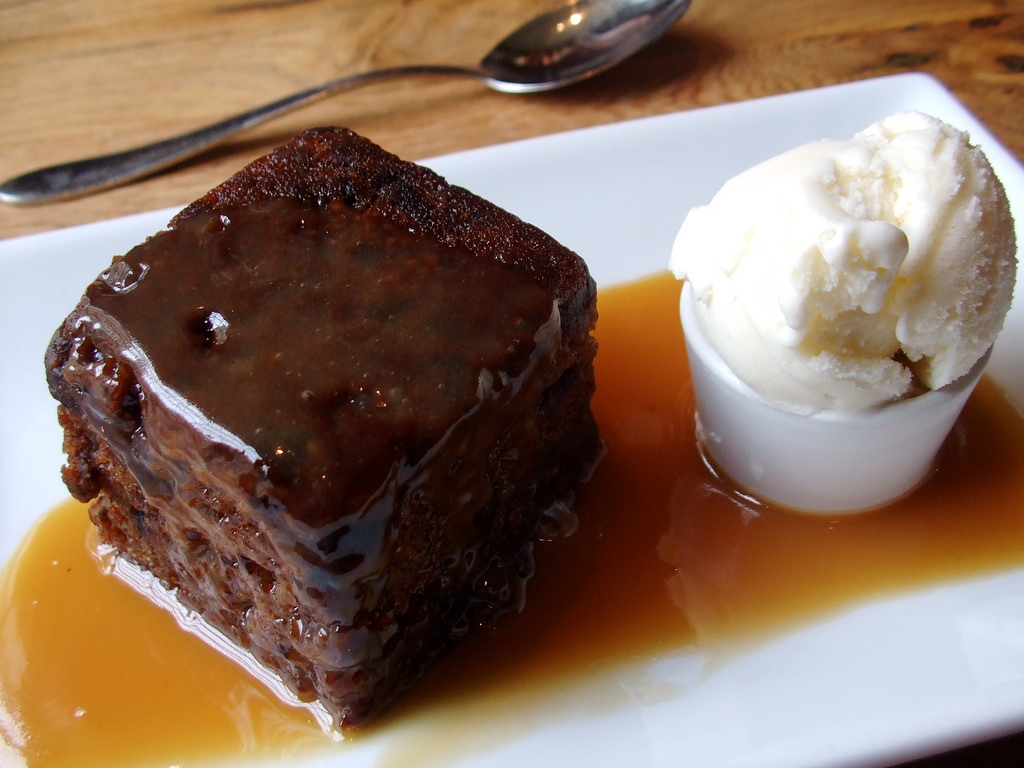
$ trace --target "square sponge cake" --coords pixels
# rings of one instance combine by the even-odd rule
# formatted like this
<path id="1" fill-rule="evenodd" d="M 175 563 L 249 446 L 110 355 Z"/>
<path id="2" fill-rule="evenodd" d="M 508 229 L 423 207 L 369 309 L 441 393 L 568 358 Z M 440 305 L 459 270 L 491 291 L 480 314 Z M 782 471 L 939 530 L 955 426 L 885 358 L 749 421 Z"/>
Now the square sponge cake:
<path id="1" fill-rule="evenodd" d="M 596 288 L 583 260 L 548 235 L 421 166 L 401 160 L 349 130 L 315 129 L 259 159 L 179 213 L 166 228 L 115 261 L 90 286 L 53 338 L 45 356 L 48 380 L 65 434 L 64 480 L 74 497 L 87 502 L 102 543 L 132 568 L 152 575 L 181 606 L 305 702 L 321 708 L 342 733 L 369 723 L 453 640 L 522 606 L 532 566 L 532 543 L 548 516 L 562 516 L 599 457 L 602 443 L 589 405 L 594 386 Z"/>

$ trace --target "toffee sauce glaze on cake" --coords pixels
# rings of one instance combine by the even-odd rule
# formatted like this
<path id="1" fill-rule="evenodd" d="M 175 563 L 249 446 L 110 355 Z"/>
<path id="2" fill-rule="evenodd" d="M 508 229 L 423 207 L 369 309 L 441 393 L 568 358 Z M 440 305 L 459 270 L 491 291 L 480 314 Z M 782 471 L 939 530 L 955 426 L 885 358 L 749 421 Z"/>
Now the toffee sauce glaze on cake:
<path id="1" fill-rule="evenodd" d="M 312 132 L 263 159 L 175 218 L 171 227 L 119 258 L 92 286 L 55 336 L 46 360 L 51 390 L 58 399 L 69 461 L 64 481 L 79 500 L 95 499 L 89 511 L 105 543 L 160 579 L 182 603 L 282 678 L 300 699 L 324 706 L 337 728 L 372 720 L 448 641 L 522 603 L 524 583 L 532 571 L 531 538 L 545 509 L 562 504 L 599 454 L 599 437 L 588 405 L 593 386 L 594 286 L 581 260 L 538 231 L 412 163 L 404 163 L 347 131 Z"/>

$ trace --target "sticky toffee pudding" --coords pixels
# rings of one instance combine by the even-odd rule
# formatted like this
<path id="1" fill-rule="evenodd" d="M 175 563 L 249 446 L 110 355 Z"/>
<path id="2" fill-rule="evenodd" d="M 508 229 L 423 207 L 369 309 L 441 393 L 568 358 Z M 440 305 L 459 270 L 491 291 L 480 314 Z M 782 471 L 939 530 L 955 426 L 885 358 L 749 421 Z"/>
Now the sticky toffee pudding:
<path id="1" fill-rule="evenodd" d="M 247 654 L 342 732 L 368 723 L 419 675 L 437 652 L 472 629 L 520 607 L 532 568 L 532 541 L 545 515 L 565 509 L 600 456 L 601 442 L 589 405 L 594 386 L 596 291 L 581 258 L 509 213 L 344 129 L 312 130 L 249 166 L 175 217 L 168 228 L 112 262 L 55 334 L 46 358 L 48 380 L 65 432 L 66 486 L 89 507 L 102 542 L 133 566 L 156 577 L 179 603 Z"/>

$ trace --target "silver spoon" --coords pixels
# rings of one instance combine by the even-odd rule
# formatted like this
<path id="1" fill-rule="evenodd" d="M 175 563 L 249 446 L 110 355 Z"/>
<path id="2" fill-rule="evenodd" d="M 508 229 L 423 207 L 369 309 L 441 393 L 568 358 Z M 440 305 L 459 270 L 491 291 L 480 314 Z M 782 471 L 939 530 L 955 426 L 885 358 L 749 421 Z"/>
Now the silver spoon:
<path id="1" fill-rule="evenodd" d="M 421 65 L 394 67 L 339 78 L 192 132 L 123 152 L 52 166 L 27 173 L 0 184 L 0 201 L 13 204 L 38 203 L 67 199 L 119 185 L 189 158 L 241 131 L 349 88 L 396 76 L 457 74 L 475 77 L 494 90 L 510 93 L 528 93 L 554 89 L 587 78 L 618 63 L 663 34 L 687 9 L 691 0 L 575 0 L 564 6 L 536 17 L 502 40 L 476 67 L 441 65 Z"/>

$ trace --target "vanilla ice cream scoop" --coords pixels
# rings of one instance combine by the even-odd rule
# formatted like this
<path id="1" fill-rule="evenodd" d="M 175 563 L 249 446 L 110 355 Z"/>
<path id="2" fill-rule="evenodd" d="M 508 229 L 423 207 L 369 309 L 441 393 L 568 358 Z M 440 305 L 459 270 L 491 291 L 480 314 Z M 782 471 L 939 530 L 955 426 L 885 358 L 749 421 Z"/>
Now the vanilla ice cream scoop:
<path id="1" fill-rule="evenodd" d="M 994 342 L 1011 302 L 1017 267 L 1014 228 L 1005 193 L 983 153 L 970 143 L 967 135 L 936 119 L 919 113 L 901 113 L 884 119 L 848 140 L 814 142 L 757 165 L 727 182 L 708 205 L 690 211 L 675 241 L 669 267 L 691 285 L 696 318 L 711 345 L 740 379 L 773 405 L 799 414 L 827 409 L 852 413 L 927 390 L 937 390 L 968 373 Z"/>

